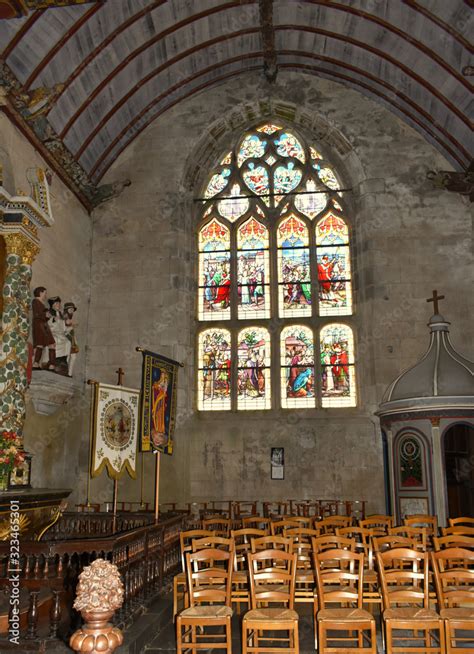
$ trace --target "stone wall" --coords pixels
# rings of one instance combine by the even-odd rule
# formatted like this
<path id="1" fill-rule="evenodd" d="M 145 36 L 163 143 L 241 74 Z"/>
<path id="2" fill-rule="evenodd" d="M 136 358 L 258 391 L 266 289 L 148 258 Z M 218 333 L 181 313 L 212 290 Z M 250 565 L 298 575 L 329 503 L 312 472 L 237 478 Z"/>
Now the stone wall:
<path id="1" fill-rule="evenodd" d="M 88 400 L 84 389 L 86 341 L 90 287 L 91 239 L 92 232 L 91 219 L 83 207 L 57 176 L 53 175 L 50 193 L 54 223 L 52 227 L 42 229 L 39 234 L 41 249 L 33 265 L 32 289 L 37 286 L 47 286 L 48 297 L 59 295 L 63 302 L 72 300 L 78 308 L 76 315 L 78 326 L 76 332 L 80 350 L 76 363 L 74 378 L 76 389 L 73 399 L 53 415 L 47 416 L 37 414 L 30 399 L 27 405 L 27 416 L 24 428 L 24 444 L 26 449 L 33 454 L 32 483 L 34 487 L 72 488 L 71 505 L 85 496 L 76 486 L 79 464 L 79 453 L 87 442 L 88 426 Z M 48 167 L 35 150 L 4 114 L 0 112 L 0 158 L 4 171 L 4 186 L 11 194 L 22 193 L 30 195 L 30 188 L 26 176 L 27 169 L 33 167 Z"/>
<path id="2" fill-rule="evenodd" d="M 473 351 L 474 328 L 465 307 L 472 287 L 472 227 L 468 202 L 456 195 L 432 189 L 425 177 L 427 169 L 450 167 L 434 148 L 398 118 L 378 104 L 341 85 L 299 73 L 280 73 L 276 86 L 262 88 L 261 76 L 250 74 L 195 95 L 164 113 L 121 155 L 103 181 L 130 178 L 133 184 L 116 200 L 94 211 L 92 265 L 91 307 L 88 337 L 87 377 L 115 382 L 115 369 L 120 365 L 126 369 L 125 385 L 139 386 L 141 358 L 134 350 L 138 344 L 186 363 L 180 374 L 176 447 L 173 457 L 162 457 L 161 500 L 333 497 L 370 500 L 369 510 L 385 511 L 381 432 L 373 413 L 388 383 L 423 353 L 428 343 L 427 321 L 432 307 L 424 301 L 435 287 L 447 296 L 441 310 L 452 323 L 453 344 L 467 356 Z M 346 186 L 354 189 L 349 199 L 355 232 L 354 259 L 359 403 L 356 409 L 209 414 L 195 410 L 196 274 L 196 205 L 191 200 L 201 193 L 207 172 L 245 127 L 278 107 L 329 153 Z M 270 447 L 285 446 L 286 470 L 285 481 L 270 481 Z M 145 500 L 153 499 L 153 457 L 145 455 Z M 119 499 L 140 498 L 140 482 L 121 481 Z M 104 474 L 92 483 L 92 497 L 104 498 L 113 486 Z"/>

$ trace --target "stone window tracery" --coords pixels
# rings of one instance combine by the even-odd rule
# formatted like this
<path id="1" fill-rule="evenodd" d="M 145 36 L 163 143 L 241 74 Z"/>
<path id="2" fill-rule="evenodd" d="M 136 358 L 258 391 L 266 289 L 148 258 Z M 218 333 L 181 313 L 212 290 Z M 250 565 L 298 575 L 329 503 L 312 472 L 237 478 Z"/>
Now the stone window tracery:
<path id="1" fill-rule="evenodd" d="M 243 134 L 234 149 L 228 152 L 210 174 L 201 200 L 198 235 L 199 263 L 198 316 L 201 326 L 198 336 L 198 410 L 338 407 L 356 406 L 356 397 L 352 296 L 350 234 L 339 180 L 331 165 L 313 145 L 309 145 L 295 130 L 277 122 L 263 124 Z M 315 348 L 319 349 L 319 357 L 315 357 Z"/>

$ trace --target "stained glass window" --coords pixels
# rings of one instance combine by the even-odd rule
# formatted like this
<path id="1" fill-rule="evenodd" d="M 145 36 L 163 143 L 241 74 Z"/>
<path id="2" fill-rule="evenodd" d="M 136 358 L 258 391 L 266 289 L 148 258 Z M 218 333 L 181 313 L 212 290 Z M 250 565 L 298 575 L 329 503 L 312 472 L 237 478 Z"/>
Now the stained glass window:
<path id="1" fill-rule="evenodd" d="M 302 325 L 293 325 L 283 329 L 280 337 L 281 377 L 281 404 L 283 408 L 310 408 L 315 406 L 315 378 L 313 337 L 312 330 Z"/>
<path id="2" fill-rule="evenodd" d="M 238 305 L 238 318 L 270 318 L 270 302 L 269 283 L 270 279 L 269 262 L 269 238 L 267 228 L 259 221 L 252 217 L 241 225 L 238 230 L 237 239 L 238 249 L 237 253 Z"/>
<path id="3" fill-rule="evenodd" d="M 199 305 L 199 315 L 201 319 L 210 320 L 221 320 L 230 318 L 230 292 L 231 288 L 230 273 L 230 230 L 217 220 L 213 219 L 201 228 L 199 236 L 200 253 L 199 258 L 200 282 Z"/>
<path id="4" fill-rule="evenodd" d="M 199 198 L 198 253 L 198 315 L 201 329 L 198 336 L 198 406 L 200 410 L 235 410 L 268 409 L 279 405 L 284 408 L 348 407 L 356 405 L 352 290 L 351 281 L 350 226 L 345 199 L 345 186 L 319 144 L 307 141 L 299 130 L 276 120 L 258 124 L 241 134 L 232 149 L 223 151 L 208 175 Z M 280 370 L 271 370 L 271 348 L 281 356 Z M 348 323 L 320 325 L 332 316 Z M 321 355 L 314 360 L 314 347 L 319 348 Z M 280 400 L 272 402 L 272 388 Z M 275 319 L 282 326 L 275 330 Z"/>
<path id="5" fill-rule="evenodd" d="M 330 211 L 319 220 L 316 226 L 316 241 L 319 299 L 319 312 L 321 316 L 342 315 L 352 314 L 351 270 L 349 246 L 349 233 L 347 225 L 341 216 L 337 215 L 334 211 Z"/>
<path id="6" fill-rule="evenodd" d="M 294 215 L 290 215 L 289 217 L 281 221 L 278 227 L 278 261 L 279 283 L 279 312 L 281 317 L 307 316 L 311 315 L 310 252 L 309 247 L 309 234 L 305 223 Z"/>
<path id="7" fill-rule="evenodd" d="M 270 383 L 270 336 L 267 329 L 259 327 L 250 327 L 238 332 L 238 370 L 237 393 L 237 408 L 246 410 L 253 409 L 269 409 L 271 405 Z"/>
<path id="8" fill-rule="evenodd" d="M 198 391 L 198 409 L 203 410 L 226 410 L 231 408 L 231 335 L 228 330 L 211 328 L 204 331 L 199 335 L 199 350 Z"/>
<path id="9" fill-rule="evenodd" d="M 352 329 L 344 324 L 330 324 L 321 329 L 320 336 L 321 376 L 322 407 L 332 407 L 355 406 L 356 402 L 356 393 L 354 359 L 354 346 Z"/>

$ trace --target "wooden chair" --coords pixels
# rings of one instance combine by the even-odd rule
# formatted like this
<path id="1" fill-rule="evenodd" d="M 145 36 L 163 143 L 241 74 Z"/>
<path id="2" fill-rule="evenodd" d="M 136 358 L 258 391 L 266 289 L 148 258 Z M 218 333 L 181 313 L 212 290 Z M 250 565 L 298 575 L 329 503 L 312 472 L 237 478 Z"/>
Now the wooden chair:
<path id="1" fill-rule="evenodd" d="M 355 552 L 364 554 L 364 569 L 363 592 L 363 605 L 369 605 L 371 611 L 375 605 L 381 606 L 382 600 L 379 588 L 378 577 L 374 564 L 373 543 L 372 545 L 373 534 L 373 530 L 361 527 L 351 526 L 336 530 L 336 535 L 355 540 Z"/>
<path id="2" fill-rule="evenodd" d="M 269 549 L 253 553 L 248 555 L 252 609 L 244 615 L 242 626 L 242 654 L 253 652 L 286 652 L 290 654 L 299 654 L 298 614 L 294 609 L 294 598 L 296 567 L 296 554 L 284 552 L 280 550 Z M 278 643 L 278 650 L 274 647 L 269 647 L 268 643 Z"/>
<path id="3" fill-rule="evenodd" d="M 300 527 L 288 528 L 284 530 L 284 536 L 292 539 L 293 543 L 292 551 L 297 554 L 297 564 L 295 584 L 295 603 L 309 603 L 313 607 L 314 601 L 315 579 L 313 569 L 312 544 L 312 538 L 320 536 L 318 530 Z"/>
<path id="4" fill-rule="evenodd" d="M 199 538 L 194 538 L 191 543 L 192 551 L 195 552 L 201 549 L 215 548 L 220 550 L 229 551 L 234 550 L 234 542 L 232 538 L 227 538 L 220 536 L 216 535 L 212 535 Z"/>
<path id="5" fill-rule="evenodd" d="M 376 554 L 381 583 L 383 600 L 386 650 L 387 654 L 412 651 L 412 648 L 407 646 L 406 641 L 417 641 L 417 646 L 413 647 L 413 651 L 426 654 L 445 654 L 445 642 L 443 621 L 435 611 L 429 608 L 429 554 L 414 549 L 404 548 L 395 548 Z M 394 631 L 413 631 L 413 635 L 400 634 L 395 638 L 403 643 L 399 646 L 394 646 Z M 433 631 L 439 631 L 439 641 L 437 645 L 433 645 Z"/>
<path id="6" fill-rule="evenodd" d="M 397 535 L 388 535 L 386 536 L 374 536 L 372 539 L 374 553 L 382 552 L 399 547 L 413 549 L 417 549 L 417 542 L 415 539 Z"/>
<path id="7" fill-rule="evenodd" d="M 280 501 L 278 502 L 263 502 L 263 513 L 265 517 L 280 516 L 280 517 L 287 514 L 288 506 L 287 502 Z"/>
<path id="8" fill-rule="evenodd" d="M 406 515 L 403 521 L 404 525 L 408 526 L 417 527 L 421 527 L 426 528 L 428 540 L 428 545 L 431 538 L 438 535 L 438 523 L 437 516 L 422 514 Z"/>
<path id="9" fill-rule="evenodd" d="M 245 516 L 255 516 L 257 513 L 257 501 L 233 501 L 232 506 L 234 519 L 241 519 Z"/>
<path id="10" fill-rule="evenodd" d="M 399 536 L 412 539 L 416 541 L 416 548 L 422 551 L 427 551 L 428 543 L 428 538 L 427 529 L 424 527 L 418 527 L 401 525 L 401 526 L 394 527 L 389 529 L 389 536 Z"/>
<path id="11" fill-rule="evenodd" d="M 460 548 L 474 550 L 474 537 L 466 536 L 462 534 L 450 534 L 450 535 L 439 537 L 433 537 L 434 547 L 435 551 L 437 551 L 448 548 L 458 547 Z"/>
<path id="12" fill-rule="evenodd" d="M 470 527 L 462 525 L 459 525 L 451 527 L 443 528 L 441 530 L 443 536 L 450 535 L 462 535 L 474 537 L 474 527 Z"/>
<path id="13" fill-rule="evenodd" d="M 231 534 L 234 544 L 235 557 L 234 564 L 234 571 L 232 581 L 232 603 L 237 603 L 237 612 L 240 613 L 240 604 L 245 603 L 250 609 L 250 590 L 248 578 L 248 573 L 247 556 L 251 549 L 251 539 L 261 537 L 267 535 L 264 530 L 248 528 L 237 530 L 232 530 Z"/>
<path id="14" fill-rule="evenodd" d="M 188 530 L 180 533 L 180 540 L 181 562 L 182 571 L 176 574 L 173 578 L 173 622 L 178 612 L 178 603 L 182 600 L 185 609 L 188 605 L 188 600 L 186 574 L 186 561 L 185 557 L 186 553 L 192 551 L 192 542 L 193 538 L 200 538 L 214 535 L 214 532 L 200 529 L 198 530 Z"/>
<path id="15" fill-rule="evenodd" d="M 216 516 L 214 517 L 206 518 L 202 520 L 202 528 L 206 530 L 211 530 L 215 532 L 215 534 L 224 537 L 228 537 L 232 528 L 232 519 L 226 518 Z"/>
<path id="16" fill-rule="evenodd" d="M 449 518 L 448 523 L 449 521 L 449 527 L 455 527 L 459 526 L 468 527 L 474 528 L 474 517 L 468 517 L 464 516 L 464 517 L 453 518 Z"/>
<path id="17" fill-rule="evenodd" d="M 301 523 L 297 519 L 296 515 L 295 517 L 287 518 L 273 522 L 272 522 L 270 526 L 272 535 L 282 535 L 286 528 L 293 528 L 301 526 Z"/>
<path id="18" fill-rule="evenodd" d="M 368 516 L 364 519 L 359 521 L 359 526 L 367 529 L 371 529 L 374 535 L 380 536 L 387 535 L 389 529 L 394 526 L 394 517 L 389 515 L 377 514 L 372 515 Z"/>
<path id="19" fill-rule="evenodd" d="M 313 552 L 319 553 L 329 549 L 346 549 L 356 552 L 356 542 L 354 539 L 336 535 L 337 534 L 326 534 L 312 538 L 312 542 Z"/>
<path id="20" fill-rule="evenodd" d="M 352 516 L 343 516 L 335 515 L 330 517 L 319 520 L 314 520 L 314 528 L 319 530 L 321 534 L 335 534 L 337 529 L 348 527 L 352 524 Z"/>
<path id="21" fill-rule="evenodd" d="M 319 609 L 315 617 L 315 625 L 317 625 L 318 654 L 345 654 L 349 652 L 357 654 L 367 653 L 377 654 L 375 619 L 370 613 L 362 608 L 363 594 L 364 555 L 345 549 L 330 549 L 322 552 L 314 554 L 315 568 Z M 342 632 L 348 632 L 348 635 L 335 635 L 329 632 Z M 332 604 L 344 605 L 343 607 L 329 608 Z M 330 645 L 328 641 L 343 645 Z M 353 647 L 346 646 L 353 641 Z"/>
<path id="22" fill-rule="evenodd" d="M 269 535 L 267 536 L 263 536 L 251 539 L 251 552 L 254 553 L 266 549 L 276 549 L 291 553 L 293 550 L 293 540 L 288 537 Z"/>
<path id="23" fill-rule="evenodd" d="M 446 637 L 447 654 L 472 654 L 474 638 L 474 551 L 457 547 L 431 553 L 440 615 L 444 622 Z M 463 565 L 459 567 L 459 561 L 463 561 Z M 467 636 L 466 631 L 472 632 Z"/>
<path id="24" fill-rule="evenodd" d="M 233 612 L 231 606 L 231 583 L 234 552 L 210 548 L 186 554 L 186 567 L 190 606 L 179 613 L 176 619 L 177 643 L 177 654 L 181 654 L 183 650 L 195 652 L 199 649 L 224 649 L 228 654 L 232 653 L 231 626 L 231 620 Z M 216 627 L 224 627 L 224 634 L 216 633 Z M 212 627 L 211 633 L 205 628 Z"/>
<path id="25" fill-rule="evenodd" d="M 255 516 L 242 517 L 241 522 L 243 529 L 249 528 L 254 529 L 265 530 L 268 535 L 271 530 L 271 519 L 267 517 L 263 517 L 255 515 Z"/>

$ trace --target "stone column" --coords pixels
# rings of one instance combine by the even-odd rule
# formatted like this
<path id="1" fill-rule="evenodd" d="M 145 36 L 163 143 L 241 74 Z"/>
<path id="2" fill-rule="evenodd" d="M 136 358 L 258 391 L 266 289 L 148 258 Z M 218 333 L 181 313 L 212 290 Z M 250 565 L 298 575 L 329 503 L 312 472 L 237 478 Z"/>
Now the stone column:
<path id="1" fill-rule="evenodd" d="M 24 233 L 18 232 L 2 233 L 6 247 L 6 266 L 3 290 L 2 345 L 0 355 L 0 399 L 3 429 L 15 431 L 21 435 L 25 417 L 25 396 L 27 387 L 28 346 L 30 317 L 30 285 L 32 273 L 32 263 L 40 248 Z"/>
<path id="2" fill-rule="evenodd" d="M 447 515 L 444 487 L 444 483 L 445 475 L 441 443 L 440 418 L 431 418 L 432 446 L 432 457 L 433 483 L 434 509 L 433 513 L 438 516 L 438 523 L 440 527 L 445 526 L 447 522 Z"/>

